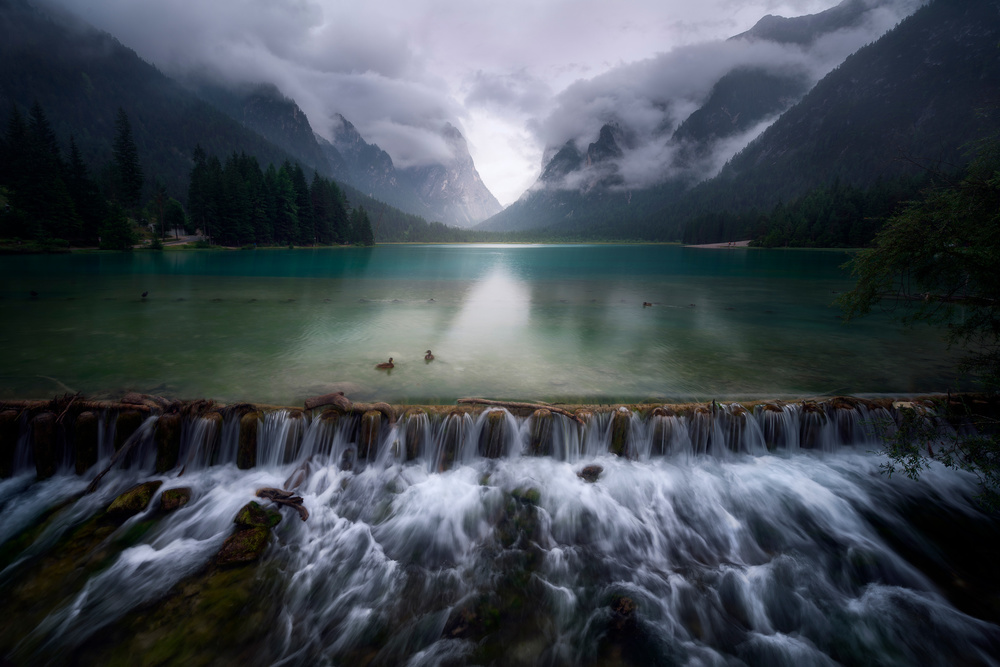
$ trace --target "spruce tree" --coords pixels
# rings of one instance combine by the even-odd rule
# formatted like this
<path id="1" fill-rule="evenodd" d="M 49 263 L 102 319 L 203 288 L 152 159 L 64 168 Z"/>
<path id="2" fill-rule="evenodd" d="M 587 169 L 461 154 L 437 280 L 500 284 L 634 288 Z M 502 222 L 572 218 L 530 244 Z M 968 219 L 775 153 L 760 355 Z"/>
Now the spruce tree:
<path id="1" fill-rule="evenodd" d="M 133 209 L 138 206 L 141 196 L 143 181 L 143 172 L 139 161 L 138 150 L 132 136 L 131 125 L 125 111 L 120 106 L 116 119 L 116 135 L 113 146 L 116 181 L 116 189 L 115 196 L 126 208 Z"/>

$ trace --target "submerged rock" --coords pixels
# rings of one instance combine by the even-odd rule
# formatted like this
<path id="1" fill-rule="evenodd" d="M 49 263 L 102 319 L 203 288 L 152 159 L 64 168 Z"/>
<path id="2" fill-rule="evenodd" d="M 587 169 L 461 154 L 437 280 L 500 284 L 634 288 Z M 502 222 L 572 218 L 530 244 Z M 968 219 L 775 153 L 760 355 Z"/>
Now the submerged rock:
<path id="1" fill-rule="evenodd" d="M 578 472 L 577 476 L 589 483 L 595 483 L 603 472 L 603 467 L 599 465 L 588 465 Z"/>
<path id="2" fill-rule="evenodd" d="M 281 515 L 277 511 L 265 508 L 256 502 L 252 500 L 242 508 L 234 519 L 234 523 L 241 528 L 254 528 L 259 527 L 270 528 L 275 526 L 281 521 Z"/>
<path id="3" fill-rule="evenodd" d="M 122 521 L 143 511 L 147 508 L 154 494 L 164 482 L 157 480 L 136 485 L 119 495 L 107 508 L 107 514 L 114 519 Z"/>
<path id="4" fill-rule="evenodd" d="M 226 539 L 216 557 L 216 563 L 223 566 L 228 565 L 235 565 L 253 562 L 259 558 L 268 545 L 270 534 L 269 529 L 264 527 L 256 527 L 239 530 Z"/>
<path id="5" fill-rule="evenodd" d="M 216 563 L 221 566 L 247 564 L 258 560 L 266 548 L 270 538 L 270 529 L 281 521 L 281 515 L 276 511 L 262 507 L 252 500 L 240 510 L 234 520 L 237 527 L 234 533 L 226 539 L 216 557 Z"/>
<path id="6" fill-rule="evenodd" d="M 187 487 L 179 487 L 162 491 L 160 509 L 164 512 L 170 512 L 180 508 L 187 504 L 190 500 L 193 491 Z"/>

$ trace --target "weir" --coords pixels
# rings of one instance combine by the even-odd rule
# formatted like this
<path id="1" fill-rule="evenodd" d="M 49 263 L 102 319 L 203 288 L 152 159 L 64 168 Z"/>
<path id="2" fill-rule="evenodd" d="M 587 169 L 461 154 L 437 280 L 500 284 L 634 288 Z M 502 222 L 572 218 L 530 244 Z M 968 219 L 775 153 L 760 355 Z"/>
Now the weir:
<path id="1" fill-rule="evenodd" d="M 667 405 L 570 407 L 573 418 L 547 410 L 426 406 L 394 406 L 390 415 L 374 409 L 355 413 L 334 409 L 263 408 L 249 404 L 229 406 L 206 402 L 178 403 L 141 412 L 130 408 L 66 410 L 57 418 L 46 402 L 12 404 L 0 410 L 0 476 L 10 477 L 33 469 L 41 479 L 69 469 L 83 475 L 129 443 L 126 466 L 159 473 L 217 465 L 235 465 L 241 469 L 268 467 L 307 460 L 321 465 L 350 463 L 349 469 L 416 461 L 437 473 L 479 457 L 491 459 L 546 455 L 568 463 L 608 453 L 640 462 L 657 457 L 752 455 L 803 450 L 832 451 L 840 447 L 876 446 L 901 418 L 901 410 L 917 410 L 933 420 L 936 400 L 927 397 L 916 401 L 868 400 L 841 397 L 822 401 L 730 403 Z"/>
<path id="2" fill-rule="evenodd" d="M 334 396 L 331 403 L 302 408 L 151 400 L 105 403 L 73 398 L 5 404 L 0 410 L 0 605 L 13 611 L 0 626 L 0 658 L 12 664 L 537 665 L 609 665 L 996 664 L 1000 649 L 1000 586 L 992 545 L 1000 543 L 1000 518 L 976 504 L 977 479 L 933 462 L 920 481 L 882 475 L 880 449 L 904 417 L 917 415 L 945 438 L 963 425 L 947 415 L 950 397 L 735 402 L 671 405 L 538 406 L 353 404 Z"/>

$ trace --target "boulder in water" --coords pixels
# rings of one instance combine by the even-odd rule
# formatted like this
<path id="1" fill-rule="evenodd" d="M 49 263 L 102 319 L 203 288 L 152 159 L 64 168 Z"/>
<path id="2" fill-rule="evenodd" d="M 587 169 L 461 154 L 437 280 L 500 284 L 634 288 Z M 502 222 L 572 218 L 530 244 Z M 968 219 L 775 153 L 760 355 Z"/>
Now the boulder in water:
<path id="1" fill-rule="evenodd" d="M 269 529 L 264 527 L 253 527 L 237 531 L 226 539 L 216 557 L 216 563 L 220 566 L 245 564 L 256 561 L 267 547 L 270 535 Z"/>
<path id="2" fill-rule="evenodd" d="M 187 504 L 190 500 L 193 491 L 187 487 L 180 487 L 162 491 L 161 498 L 160 509 L 164 512 L 171 512 L 180 508 Z"/>
<path id="3" fill-rule="evenodd" d="M 114 519 L 122 521 L 143 511 L 147 508 L 154 494 L 164 482 L 157 480 L 136 485 L 119 495 L 107 508 L 107 514 Z"/>
<path id="4" fill-rule="evenodd" d="M 281 519 L 281 515 L 277 511 L 264 508 L 255 501 L 251 501 L 242 508 L 234 519 L 234 523 L 241 528 L 253 528 L 260 527 L 269 528 L 273 527 L 279 523 Z"/>
<path id="5" fill-rule="evenodd" d="M 246 564 L 258 560 L 268 545 L 271 528 L 281 521 L 281 516 L 277 511 L 266 509 L 252 501 L 241 509 L 234 519 L 236 531 L 226 539 L 216 557 L 216 563 L 221 566 Z"/>
<path id="6" fill-rule="evenodd" d="M 360 459 L 371 460 L 377 456 L 378 445 L 380 440 L 380 436 L 382 420 L 382 413 L 375 410 L 371 410 L 364 413 L 362 417 L 361 430 L 358 446 L 358 455 Z"/>
<path id="7" fill-rule="evenodd" d="M 589 483 L 595 483 L 603 472 L 603 467 L 595 464 L 586 466 L 576 474 L 577 476 Z"/>

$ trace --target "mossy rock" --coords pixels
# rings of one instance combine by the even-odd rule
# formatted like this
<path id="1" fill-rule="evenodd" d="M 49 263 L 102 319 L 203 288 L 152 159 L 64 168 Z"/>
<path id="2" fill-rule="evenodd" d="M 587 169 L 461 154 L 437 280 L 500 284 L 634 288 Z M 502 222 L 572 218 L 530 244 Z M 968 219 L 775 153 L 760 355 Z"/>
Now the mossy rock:
<path id="1" fill-rule="evenodd" d="M 74 425 L 74 434 L 76 455 L 75 460 L 75 470 L 78 475 L 82 475 L 94 465 L 98 459 L 99 444 L 98 440 L 100 419 L 96 413 L 89 411 L 84 411 L 77 416 Z"/>
<path id="2" fill-rule="evenodd" d="M 19 436 L 19 413 L 14 410 L 5 410 L 0 413 L 0 478 L 8 478 L 12 476 L 17 443 Z"/>
<path id="3" fill-rule="evenodd" d="M 536 506 L 540 503 L 541 494 L 539 490 L 534 488 L 518 488 L 512 491 L 511 494 L 515 499 L 529 505 Z"/>
<path id="4" fill-rule="evenodd" d="M 157 423 L 154 439 L 156 448 L 156 458 L 155 469 L 159 474 L 177 467 L 181 440 L 182 415 L 178 414 L 167 414 L 160 417 Z"/>
<path id="5" fill-rule="evenodd" d="M 257 462 L 258 442 L 257 443 L 258 430 L 258 426 L 262 413 L 258 411 L 254 411 L 246 414 L 240 420 L 239 439 L 237 457 L 237 466 L 241 469 L 249 469 L 255 467 Z"/>
<path id="6" fill-rule="evenodd" d="M 160 509 L 164 512 L 172 512 L 184 506 L 190 501 L 192 494 L 192 490 L 187 487 L 181 487 L 164 490 L 161 495 Z"/>
<path id="7" fill-rule="evenodd" d="M 155 493 L 163 483 L 160 479 L 139 484 L 130 488 L 118 496 L 108 507 L 106 511 L 109 518 L 122 521 L 143 511 L 147 508 Z"/>
<path id="8" fill-rule="evenodd" d="M 238 530 L 225 540 L 216 558 L 216 563 L 221 566 L 247 564 L 258 560 L 268 545 L 270 534 L 270 528 L 259 526 Z"/>
<path id="9" fill-rule="evenodd" d="M 119 413 L 116 422 L 116 426 L 114 444 L 114 451 L 119 451 L 133 434 L 135 434 L 144 421 L 144 417 L 141 412 L 134 410 L 126 410 Z"/>
<path id="10" fill-rule="evenodd" d="M 243 528 L 255 528 L 259 527 L 270 528 L 275 526 L 280 522 L 281 518 L 280 513 L 272 509 L 267 509 L 263 507 L 255 501 L 251 501 L 240 510 L 234 519 L 234 523 Z"/>
<path id="11" fill-rule="evenodd" d="M 58 462 L 56 418 L 55 414 L 50 412 L 43 412 L 34 417 L 32 421 L 32 443 L 37 475 L 39 479 L 46 479 L 51 477 L 55 474 Z"/>

